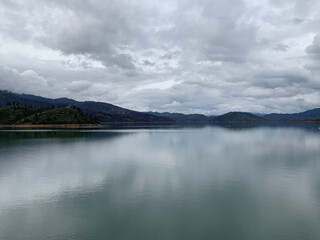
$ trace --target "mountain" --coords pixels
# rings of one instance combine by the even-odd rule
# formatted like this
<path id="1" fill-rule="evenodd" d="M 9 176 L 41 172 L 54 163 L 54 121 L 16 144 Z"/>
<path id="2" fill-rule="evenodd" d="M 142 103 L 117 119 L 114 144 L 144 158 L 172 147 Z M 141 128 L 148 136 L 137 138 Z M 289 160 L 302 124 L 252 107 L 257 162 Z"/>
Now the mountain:
<path id="1" fill-rule="evenodd" d="M 89 114 L 84 113 L 79 109 L 74 109 L 62 107 L 63 108 L 33 108 L 29 106 L 11 105 L 9 106 L 4 106 L 0 107 L 0 124 L 93 124 L 97 123 L 97 119 Z"/>
<path id="2" fill-rule="evenodd" d="M 65 98 L 51 99 L 33 95 L 12 93 L 8 91 L 0 91 L 0 106 L 4 106 L 9 102 L 13 102 L 38 108 L 49 108 L 53 106 L 58 107 L 68 107 L 73 106 L 79 108 L 84 112 L 97 117 L 100 123 L 105 123 L 109 122 L 113 123 L 117 122 L 148 123 L 174 123 L 173 120 L 166 117 L 159 116 L 155 116 L 147 113 L 143 113 L 122 108 L 108 103 L 88 101 L 82 102 L 71 99 Z"/>
<path id="3" fill-rule="evenodd" d="M 257 116 L 253 114 L 245 112 L 230 112 L 219 116 L 213 117 L 210 118 L 210 121 L 214 123 L 221 123 L 240 122 L 263 122 L 268 121 L 268 120 L 262 117 Z"/>
<path id="4" fill-rule="evenodd" d="M 164 117 L 169 118 L 173 120 L 177 123 L 205 123 L 209 121 L 209 117 L 206 116 L 202 114 L 191 114 L 173 113 L 165 112 L 161 113 L 157 112 L 148 112 L 149 114 L 160 117 Z"/>
<path id="5" fill-rule="evenodd" d="M 320 108 L 314 109 L 299 113 L 288 114 L 274 113 L 265 115 L 242 112 L 231 112 L 220 116 L 210 117 L 200 114 L 192 114 L 172 113 L 166 112 L 162 113 L 154 112 L 149 112 L 145 113 L 134 111 L 116 106 L 108 103 L 89 101 L 82 102 L 67 98 L 52 99 L 28 94 L 19 94 L 0 90 L 0 106 L 5 106 L 8 102 L 13 103 L 13 102 L 37 108 L 66 107 L 72 107 L 81 109 L 83 112 L 97 117 L 99 122 L 104 123 L 151 123 L 195 123 L 222 122 L 258 122 L 270 120 L 273 121 L 299 121 L 320 119 Z"/>
<path id="6" fill-rule="evenodd" d="M 263 116 L 265 118 L 269 120 L 278 121 L 283 121 L 302 120 L 311 120 L 313 119 L 320 118 L 320 108 L 316 108 L 314 109 L 308 110 L 300 113 L 286 114 L 281 114 L 277 113 L 267 114 Z"/>

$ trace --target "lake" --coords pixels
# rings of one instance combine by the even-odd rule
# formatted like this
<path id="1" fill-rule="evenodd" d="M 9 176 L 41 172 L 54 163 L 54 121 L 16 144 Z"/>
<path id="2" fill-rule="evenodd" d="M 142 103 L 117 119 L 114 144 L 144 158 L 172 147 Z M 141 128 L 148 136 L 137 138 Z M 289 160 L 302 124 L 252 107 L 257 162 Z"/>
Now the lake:
<path id="1" fill-rule="evenodd" d="M 227 127 L 211 126 L 184 126 L 106 128 L 90 130 L 22 130 L 16 131 L 4 130 L 0 131 L 0 239 L 59 239 L 137 239 L 141 240 L 196 239 L 249 240 L 280 239 L 295 240 L 320 239 L 320 131 L 317 125 L 294 125 L 292 126 L 265 126 L 251 127 L 231 126 Z"/>

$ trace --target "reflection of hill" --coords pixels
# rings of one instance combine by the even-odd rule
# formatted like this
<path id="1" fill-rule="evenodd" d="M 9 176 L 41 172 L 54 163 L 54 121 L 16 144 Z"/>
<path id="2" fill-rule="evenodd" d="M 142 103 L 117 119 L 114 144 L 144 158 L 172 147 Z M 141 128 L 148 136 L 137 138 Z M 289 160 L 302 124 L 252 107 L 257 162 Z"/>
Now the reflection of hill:
<path id="1" fill-rule="evenodd" d="M 251 122 L 253 123 L 213 123 L 210 125 L 214 126 L 218 126 L 224 128 L 237 130 L 253 128 L 261 127 L 278 128 L 300 128 L 312 130 L 319 130 L 320 125 L 319 123 L 311 122 L 277 122 L 259 123 L 255 123 Z"/>
<path id="2" fill-rule="evenodd" d="M 117 130 L 115 129 L 122 130 L 130 130 L 137 129 L 135 130 L 142 129 L 158 129 L 162 130 L 175 129 L 195 128 L 203 128 L 209 125 L 207 124 L 209 123 L 177 123 L 175 124 L 165 124 L 167 125 L 159 124 L 127 124 L 107 125 L 102 125 L 101 128 L 104 129 L 108 129 Z"/>
<path id="3" fill-rule="evenodd" d="M 106 132 L 86 131 L 0 131 L 0 143 L 3 142 L 13 141 L 20 140 L 46 139 L 69 141 L 72 141 L 76 139 L 82 139 L 82 138 L 98 140 L 98 139 L 109 140 L 123 136 L 129 134 L 129 132 Z M 28 144 L 29 143 L 23 140 L 24 144 Z"/>
<path id="4" fill-rule="evenodd" d="M 230 129 L 245 129 L 257 127 L 261 126 L 265 126 L 264 124 L 256 122 L 239 123 L 236 122 L 230 123 L 216 122 L 218 123 L 213 123 L 210 125 L 217 126 Z"/>

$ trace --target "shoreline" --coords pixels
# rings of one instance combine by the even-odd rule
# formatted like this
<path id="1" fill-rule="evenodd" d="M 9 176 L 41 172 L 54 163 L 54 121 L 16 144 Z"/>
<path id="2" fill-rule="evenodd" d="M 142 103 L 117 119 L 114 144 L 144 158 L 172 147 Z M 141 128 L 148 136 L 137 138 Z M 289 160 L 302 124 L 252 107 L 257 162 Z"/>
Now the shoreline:
<path id="1" fill-rule="evenodd" d="M 167 125 L 174 125 L 178 123 L 174 122 L 152 122 L 154 123 L 146 122 L 100 122 L 102 123 L 92 124 L 0 124 L 0 128 L 9 128 L 16 129 L 14 128 L 23 129 L 39 128 L 64 129 L 89 128 L 95 128 L 100 127 L 104 125 L 106 126 L 117 125 Z M 210 125 L 231 124 L 255 124 L 260 125 L 258 124 L 275 123 L 279 123 L 300 124 L 307 123 L 316 124 L 320 124 L 320 121 L 314 120 L 308 120 L 304 121 L 278 121 L 256 122 L 207 122 L 206 124 Z M 196 123 L 192 123 L 196 125 L 198 124 Z M 204 123 L 203 121 L 202 124 Z"/>
<path id="2" fill-rule="evenodd" d="M 12 124 L 0 124 L 0 128 L 81 128 L 94 127 L 98 127 L 101 125 L 99 124 L 16 124 L 18 125 Z"/>
<path id="3" fill-rule="evenodd" d="M 121 125 L 150 124 L 160 125 L 163 124 L 167 125 L 174 124 L 174 122 L 156 122 L 152 123 L 148 122 L 101 122 L 103 123 L 91 124 L 0 124 L 0 128 L 13 128 L 11 129 L 17 128 L 22 129 L 41 128 L 54 128 L 52 129 L 59 128 L 71 129 L 76 128 L 94 128 L 99 127 L 104 125 L 108 126 L 113 125 Z"/>
<path id="4" fill-rule="evenodd" d="M 156 125 L 163 124 L 169 125 L 170 124 L 175 124 L 177 123 L 173 121 L 171 122 L 101 122 L 100 125 L 126 125 L 143 124 L 149 124 L 153 125 L 152 124 Z"/>

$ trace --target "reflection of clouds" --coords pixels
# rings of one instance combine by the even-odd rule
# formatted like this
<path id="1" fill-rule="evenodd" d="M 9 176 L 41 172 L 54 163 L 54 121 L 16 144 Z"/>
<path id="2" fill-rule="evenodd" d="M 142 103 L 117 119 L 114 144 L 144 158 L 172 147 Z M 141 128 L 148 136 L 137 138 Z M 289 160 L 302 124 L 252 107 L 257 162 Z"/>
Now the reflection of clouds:
<path id="1" fill-rule="evenodd" d="M 124 209 L 139 208 L 146 215 L 169 208 L 175 202 L 189 213 L 202 221 L 200 214 L 207 211 L 208 206 L 219 217 L 223 217 L 226 213 L 218 208 L 225 203 L 231 210 L 226 210 L 231 218 L 240 218 L 247 214 L 251 217 L 263 216 L 261 222 L 274 218 L 277 214 L 274 209 L 284 218 L 294 214 L 303 214 L 310 218 L 319 219 L 313 210 L 319 196 L 317 192 L 320 148 L 320 135 L 316 132 L 292 128 L 257 128 L 241 131 L 232 131 L 217 127 L 207 127 L 202 129 L 160 130 L 151 129 L 139 130 L 121 130 L 120 137 L 109 138 L 100 131 L 74 139 L 44 138 L 24 139 L 20 138 L 14 148 L 0 146 L 0 212 L 8 211 L 8 215 L 1 217 L 8 217 L 11 210 L 17 207 L 23 208 L 30 204 L 34 209 L 39 204 L 49 202 L 64 206 L 70 197 L 76 201 L 82 198 L 90 198 L 98 193 L 104 206 L 120 211 Z M 99 205 L 84 209 L 76 205 L 78 211 L 87 213 L 93 209 L 100 209 Z M 66 207 L 56 209 L 56 218 L 65 215 Z M 266 223 L 271 228 L 276 228 L 279 222 L 275 219 L 274 224 Z M 176 213 L 172 213 L 172 219 L 167 220 L 175 224 Z M 112 130 L 104 132 L 114 133 L 119 130 Z M 249 208 L 253 213 L 246 213 Z M 153 209 L 156 205 L 160 209 Z"/>
<path id="2" fill-rule="evenodd" d="M 0 150 L 1 161 L 0 162 L 0 189 L 1 194 L 0 203 L 0 209 L 9 205 L 13 206 L 17 205 L 21 205 L 35 201 L 55 201 L 62 193 L 82 192 L 94 190 L 102 183 L 105 178 L 105 174 L 104 169 L 108 163 L 101 160 L 102 156 L 95 155 L 96 151 L 93 147 L 103 139 L 103 143 L 108 143 L 109 140 L 125 135 L 115 133 L 95 134 L 94 140 L 90 145 L 86 144 L 92 140 L 92 134 L 80 134 L 77 132 L 32 132 L 27 133 L 19 132 L 10 132 L 11 141 L 10 144 L 1 141 Z M 4 140 L 5 136 L 2 131 L 0 140 Z"/>
<path id="3" fill-rule="evenodd" d="M 255 162 L 271 167 L 284 168 L 298 164 L 296 159 L 300 160 L 302 165 L 311 160 L 316 160 L 315 154 L 320 144 L 318 134 L 307 134 L 304 130 L 290 129 L 258 129 L 243 132 L 225 131 L 219 128 L 206 128 L 201 131 L 189 130 L 129 130 L 133 135 L 113 141 L 103 140 L 96 141 L 85 138 L 78 141 L 65 142 L 45 140 L 45 144 L 38 145 L 38 141 L 28 142 L 25 148 L 22 144 L 19 149 L 12 149 L 8 152 L 2 152 L 6 161 L 6 165 L 1 167 L 2 177 L 0 184 L 2 196 L 0 200 L 1 204 L 37 200 L 37 198 L 46 199 L 54 198 L 62 192 L 67 192 L 93 188 L 113 177 L 123 178 L 122 173 L 130 172 L 125 178 L 130 178 L 130 188 L 141 190 L 145 187 L 157 185 L 156 189 L 166 184 L 179 185 L 184 185 L 186 181 L 206 181 L 209 175 L 211 180 L 218 178 L 226 179 L 242 172 L 247 175 L 247 168 L 252 169 Z M 121 168 L 120 171 L 112 172 L 112 168 Z M 215 174 L 211 176 L 211 169 Z M 279 171 L 281 177 L 283 172 Z"/>
<path id="4" fill-rule="evenodd" d="M 86 166 L 90 162 L 86 163 L 81 159 L 75 159 L 69 154 L 65 152 L 66 148 L 65 149 L 59 144 L 53 142 L 39 148 L 31 145 L 24 154 L 17 157 L 16 153 L 14 156 L 6 155 L 7 161 L 13 161 L 10 165 L 9 169 L 2 166 L 1 170 L 2 179 L 0 183 L 1 193 L 0 204 L 0 208 L 9 205 L 23 204 L 34 201 L 38 201 L 55 200 L 60 194 L 71 191 L 85 191 L 98 185 L 105 178 L 101 172 L 97 171 L 99 166 L 94 166 L 89 169 L 95 175 L 87 175 L 88 170 Z M 55 147 L 60 147 L 58 151 L 54 150 Z M 33 154 L 29 154 L 31 150 Z"/>

